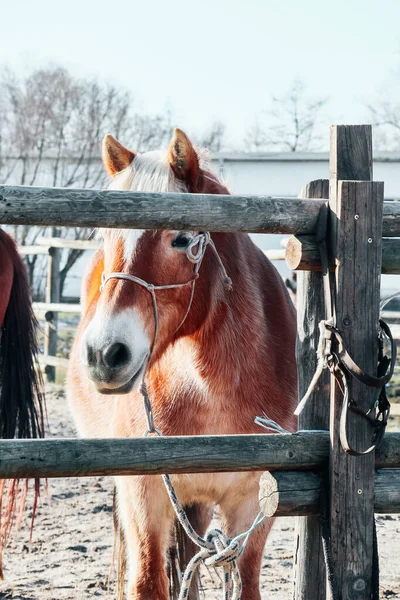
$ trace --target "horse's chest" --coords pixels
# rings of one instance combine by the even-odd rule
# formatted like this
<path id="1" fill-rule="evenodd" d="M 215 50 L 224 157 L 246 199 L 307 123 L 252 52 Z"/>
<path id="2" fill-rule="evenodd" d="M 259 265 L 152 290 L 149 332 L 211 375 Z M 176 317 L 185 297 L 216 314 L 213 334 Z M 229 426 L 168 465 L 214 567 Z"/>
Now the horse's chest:
<path id="1" fill-rule="evenodd" d="M 240 503 L 240 499 L 251 495 L 255 483 L 256 485 L 261 474 L 253 473 L 207 473 L 184 475 L 175 475 L 171 477 L 174 486 L 181 503 L 186 505 L 198 502 L 213 504 Z"/>

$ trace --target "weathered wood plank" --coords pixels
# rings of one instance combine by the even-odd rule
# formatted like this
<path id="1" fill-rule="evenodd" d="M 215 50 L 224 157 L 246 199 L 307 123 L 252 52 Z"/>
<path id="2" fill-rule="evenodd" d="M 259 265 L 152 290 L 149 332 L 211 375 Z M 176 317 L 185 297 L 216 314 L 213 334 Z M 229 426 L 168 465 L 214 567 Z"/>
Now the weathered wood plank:
<path id="1" fill-rule="evenodd" d="M 315 240 L 315 236 L 311 235 L 290 236 L 286 246 L 285 257 L 286 263 L 289 269 L 294 270 L 317 271 L 321 271 L 321 266 L 319 250 Z"/>
<path id="2" fill-rule="evenodd" d="M 393 311 L 383 310 L 382 315 L 383 318 L 386 322 L 391 323 L 399 323 L 400 321 L 400 311 Z"/>
<path id="3" fill-rule="evenodd" d="M 57 312 L 76 313 L 80 313 L 82 309 L 80 304 L 65 303 L 43 302 L 34 302 L 33 307 L 35 312 L 41 312 L 46 311 Z"/>
<path id="4" fill-rule="evenodd" d="M 282 472 L 282 478 L 279 472 L 265 472 L 260 479 L 259 502 L 260 509 L 266 516 L 297 516 L 303 519 L 312 517 L 319 523 L 318 516 L 320 512 L 320 499 L 323 486 L 323 477 L 321 473 L 309 472 L 300 473 L 293 471 Z M 324 598 L 326 582 L 316 581 L 319 596 L 312 591 L 311 595 L 319 600 Z M 305 572 L 304 577 L 309 579 L 310 589 L 314 585 L 314 570 L 310 573 Z M 302 597 L 306 598 L 305 593 L 301 596 L 299 591 L 294 591 L 294 597 Z M 312 555 L 315 549 L 309 544 L 308 550 Z M 297 577 L 294 581 L 295 589 L 297 586 Z M 299 571 L 296 576 L 301 576 Z"/>
<path id="5" fill-rule="evenodd" d="M 231 230 L 276 233 L 312 233 L 319 206 L 318 202 L 305 203 L 297 199 L 274 198 L 266 196 L 228 196 L 220 195 L 139 193 L 108 190 L 83 190 L 71 189 L 0 186 L 0 223 L 69 226 L 91 226 L 125 228 L 156 229 L 161 228 L 218 231 L 227 231 Z"/>
<path id="6" fill-rule="evenodd" d="M 377 327 L 378 323 L 382 248 L 382 226 L 383 184 L 369 181 L 340 181 L 347 178 L 371 180 L 372 176 L 372 135 L 370 126 L 337 126 L 331 128 L 331 169 L 330 192 L 331 224 L 331 244 L 336 267 L 335 273 L 336 293 L 336 325 L 342 332 L 346 347 L 353 359 L 369 373 L 376 373 L 377 357 Z M 375 463 L 373 453 L 363 457 L 348 456 L 342 448 L 339 437 L 341 408 L 343 395 L 333 376 L 331 382 L 331 412 L 330 431 L 331 437 L 330 482 L 331 486 L 330 513 L 332 555 L 338 587 L 338 596 L 343 600 L 370 600 L 372 594 L 373 534 L 374 512 L 373 508 Z M 348 420 L 349 442 L 357 450 L 363 450 L 371 446 L 371 431 L 365 419 L 350 413 Z M 355 399 L 359 408 L 365 411 L 370 409 L 374 391 L 351 378 L 350 383 L 350 397 Z"/>
<path id="7" fill-rule="evenodd" d="M 311 235 L 299 236 L 291 236 L 286 246 L 285 258 L 287 266 L 292 270 L 320 271 L 321 269 L 319 250 L 315 241 L 315 237 Z M 400 238 L 382 238 L 382 273 L 389 274 L 400 274 Z M 333 270 L 333 265 L 330 266 Z"/>
<path id="8" fill-rule="evenodd" d="M 396 238 L 382 238 L 382 274 L 400 274 L 400 239 Z"/>
<path id="9" fill-rule="evenodd" d="M 39 355 L 39 363 L 42 365 L 48 366 L 49 365 L 55 367 L 61 367 L 65 369 L 68 368 L 69 360 L 65 358 L 61 357 L 54 356 L 48 355 Z"/>
<path id="10" fill-rule="evenodd" d="M 18 251 L 22 256 L 31 255 L 44 255 L 48 254 L 48 248 L 35 245 L 27 245 L 25 246 L 18 246 Z"/>
<path id="11" fill-rule="evenodd" d="M 321 200 L 292 199 L 264 196 L 236 196 L 189 194 L 166 194 L 127 192 L 108 190 L 93 190 L 12 186 L 0 186 L 0 224 L 20 224 L 66 226 L 154 229 L 169 229 L 222 231 L 236 231 L 289 234 L 310 234 L 314 231 Z M 388 236 L 400 235 L 400 202 L 386 202 L 383 235 Z"/>
<path id="12" fill-rule="evenodd" d="M 261 478 L 259 498 L 261 510 L 268 516 L 311 516 L 315 518 L 320 512 L 320 500 L 323 489 L 326 484 L 321 473 L 313 472 L 285 471 L 278 472 L 265 472 Z M 387 469 L 375 471 L 375 486 L 374 513 L 400 513 L 400 469 Z M 310 553 L 313 548 L 309 547 Z M 311 584 L 314 579 L 310 578 Z"/>
<path id="13" fill-rule="evenodd" d="M 400 433 L 387 432 L 381 446 L 375 453 L 375 469 L 388 468 L 400 468 Z"/>
<path id="14" fill-rule="evenodd" d="M 383 208 L 383 224 L 382 235 L 385 237 L 400 237 L 400 201 L 385 201 Z"/>
<path id="15" fill-rule="evenodd" d="M 48 252 L 47 273 L 46 292 L 45 297 L 46 303 L 60 303 L 60 273 L 61 251 L 58 247 L 49 247 Z M 48 356 L 56 356 L 57 352 L 57 346 L 58 334 L 57 330 L 58 320 L 58 313 L 53 313 L 51 319 L 46 319 L 44 345 L 44 354 Z M 56 378 L 56 366 L 47 363 L 45 369 L 46 376 L 48 382 L 54 382 Z M 53 227 L 53 234 L 58 232 Z"/>
<path id="16" fill-rule="evenodd" d="M 374 509 L 376 513 L 400 513 L 400 469 L 386 469 L 384 470 L 379 470 L 375 472 L 375 494 Z"/>
<path id="17" fill-rule="evenodd" d="M 264 251 L 264 254 L 272 261 L 281 260 L 285 260 L 285 250 L 283 249 L 270 249 L 272 250 L 268 250 Z"/>
<path id="18" fill-rule="evenodd" d="M 102 247 L 102 242 L 94 240 L 82 240 L 68 239 L 56 237 L 51 237 L 47 238 L 39 238 L 36 242 L 38 246 L 52 248 L 84 250 L 96 250 Z"/>
<path id="19" fill-rule="evenodd" d="M 355 125 L 353 126 L 341 125 L 336 126 L 331 126 L 330 153 L 330 180 L 333 185 L 335 181 L 344 180 L 354 180 L 371 181 L 373 177 L 372 125 Z"/>
<path id="20" fill-rule="evenodd" d="M 0 440 L 0 478 L 6 478 L 30 476 L 44 477 L 101 475 L 110 475 L 200 472 L 239 470 L 257 470 L 286 468 L 293 469 L 300 464 L 304 468 L 315 468 L 327 463 L 329 448 L 329 438 L 327 433 L 306 434 L 269 435 L 265 434 L 245 436 L 194 436 L 100 440 L 96 439 L 44 440 Z"/>
<path id="21" fill-rule="evenodd" d="M 119 439 L 52 439 L 30 440 L 0 440 L 0 478 L 37 477 L 54 477 L 175 473 L 243 471 L 252 470 L 319 470 L 328 466 L 330 444 L 328 432 L 308 432 L 304 433 L 277 435 L 196 436 Z M 400 433 L 388 433 L 376 458 L 376 468 L 400 468 Z"/>
<path id="22" fill-rule="evenodd" d="M 325 316 L 323 285 L 321 273 L 302 272 L 297 274 L 297 292 L 296 297 L 297 319 L 297 333 L 296 356 L 297 360 L 299 401 L 303 398 L 314 375 L 317 365 L 316 351 L 319 338 L 319 323 Z M 312 515 L 297 518 L 296 523 L 296 536 L 294 560 L 294 577 L 293 600 L 320 600 L 325 597 L 326 583 L 326 571 L 323 555 L 320 520 Z M 325 370 L 322 375 L 315 389 L 299 417 L 299 429 L 329 430 L 329 371 Z M 329 193 L 329 180 L 316 180 L 308 184 L 300 193 L 300 197 L 321 198 L 327 197 Z"/>

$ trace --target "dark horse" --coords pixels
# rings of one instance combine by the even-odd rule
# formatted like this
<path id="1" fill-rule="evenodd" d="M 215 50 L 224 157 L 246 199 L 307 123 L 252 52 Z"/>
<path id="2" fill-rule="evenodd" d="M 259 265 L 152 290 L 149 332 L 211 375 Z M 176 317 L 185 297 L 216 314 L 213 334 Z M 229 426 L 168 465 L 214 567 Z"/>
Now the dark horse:
<path id="1" fill-rule="evenodd" d="M 0 229 L 0 439 L 21 438 L 34 438 L 43 437 L 44 431 L 43 421 L 44 403 L 41 378 L 37 363 L 38 348 L 36 334 L 36 320 L 33 313 L 29 284 L 25 267 L 18 253 L 16 245 L 10 236 Z M 9 483 L 4 500 L 4 511 L 1 502 L 6 482 L 0 479 L 0 518 L 3 517 L 0 523 L 0 578 L 2 578 L 1 550 L 8 535 L 15 515 L 19 485 L 18 480 L 13 480 Z M 22 491 L 20 508 L 23 508 L 26 496 L 27 484 L 26 481 Z M 35 482 L 35 492 L 34 515 L 38 492 L 39 482 Z"/>

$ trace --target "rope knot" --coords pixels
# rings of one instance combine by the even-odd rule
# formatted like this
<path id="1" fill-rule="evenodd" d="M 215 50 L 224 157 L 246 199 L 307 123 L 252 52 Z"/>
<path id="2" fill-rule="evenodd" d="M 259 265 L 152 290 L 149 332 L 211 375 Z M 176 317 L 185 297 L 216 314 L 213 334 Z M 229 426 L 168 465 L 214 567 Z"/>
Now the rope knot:
<path id="1" fill-rule="evenodd" d="M 239 539 L 240 537 L 232 539 L 228 538 L 225 533 L 218 529 L 212 529 L 208 533 L 205 539 L 198 538 L 196 542 L 201 548 L 199 552 L 192 558 L 187 567 L 182 579 L 182 586 L 180 591 L 179 600 L 187 600 L 191 584 L 194 574 L 202 562 L 209 567 L 222 567 L 224 574 L 223 582 L 224 590 L 224 598 L 227 600 L 240 600 L 242 591 L 242 584 L 237 561 L 243 549 L 240 545 Z"/>
<path id="2" fill-rule="evenodd" d="M 225 533 L 218 529 L 213 529 L 208 532 L 206 539 L 207 543 L 212 547 L 208 551 L 208 557 L 204 557 L 204 563 L 208 566 L 216 567 L 219 566 L 230 566 L 231 563 L 239 558 L 240 554 L 240 545 L 238 540 L 232 540 L 227 537 Z"/>
<path id="3" fill-rule="evenodd" d="M 194 236 L 189 244 L 186 249 L 186 255 L 189 261 L 194 264 L 199 264 L 202 260 L 207 246 L 210 242 L 210 235 L 207 231 Z M 193 251 L 197 246 L 197 252 L 195 255 Z"/>

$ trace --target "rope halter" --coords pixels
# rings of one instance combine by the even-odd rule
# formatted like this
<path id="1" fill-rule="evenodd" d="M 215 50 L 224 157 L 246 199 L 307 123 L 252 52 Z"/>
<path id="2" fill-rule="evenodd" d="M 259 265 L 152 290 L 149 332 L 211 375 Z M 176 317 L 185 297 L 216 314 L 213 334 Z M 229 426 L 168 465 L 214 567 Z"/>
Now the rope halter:
<path id="1" fill-rule="evenodd" d="M 190 311 L 193 301 L 195 288 L 195 284 L 199 276 L 199 272 L 207 247 L 211 247 L 217 259 L 223 275 L 223 281 L 226 289 L 230 290 L 232 287 L 232 282 L 226 271 L 225 267 L 221 259 L 209 232 L 201 232 L 193 237 L 185 250 L 187 259 L 194 265 L 193 278 L 185 282 L 162 285 L 155 285 L 144 280 L 136 276 L 122 272 L 112 272 L 107 275 L 103 272 L 102 277 L 102 283 L 100 287 L 100 292 L 103 292 L 105 286 L 110 279 L 119 279 L 133 282 L 139 285 L 149 292 L 151 296 L 152 302 L 154 321 L 154 333 L 153 338 L 144 368 L 140 390 L 143 399 L 147 424 L 145 435 L 160 432 L 155 427 L 151 403 L 145 381 L 146 375 L 157 339 L 159 328 L 159 313 L 156 294 L 156 291 L 163 290 L 177 289 L 187 286 L 191 286 L 191 293 L 186 311 L 174 334 L 182 327 Z"/>
<path id="2" fill-rule="evenodd" d="M 245 549 L 249 538 L 254 529 L 263 522 L 266 516 L 259 512 L 250 528 L 243 533 L 233 538 L 229 538 L 224 532 L 217 528 L 210 530 L 204 538 L 197 534 L 190 523 L 185 511 L 180 503 L 173 486 L 169 475 L 162 475 L 164 484 L 177 518 L 187 535 L 201 550 L 191 559 L 186 568 L 182 578 L 179 600 L 187 600 L 194 575 L 202 563 L 210 567 L 222 567 L 224 572 L 223 587 L 224 600 L 240 600 L 242 593 L 242 581 L 237 561 Z"/>
<path id="3" fill-rule="evenodd" d="M 169 475 L 165 474 L 161 476 L 177 518 L 187 535 L 200 549 L 187 566 L 182 578 L 179 600 L 187 600 L 192 580 L 201 563 L 214 567 L 222 567 L 224 572 L 224 600 L 240 600 L 242 593 L 242 583 L 237 561 L 245 548 L 249 537 L 253 530 L 264 520 L 265 516 L 259 513 L 248 531 L 232 539 L 228 538 L 224 532 L 218 529 L 213 529 L 203 538 L 196 533 L 189 521 L 185 511 L 179 501 Z M 199 276 L 199 271 L 208 245 L 213 250 L 223 275 L 223 284 L 229 291 L 232 287 L 232 282 L 225 268 L 209 232 L 201 232 L 194 236 L 186 248 L 186 257 L 194 265 L 193 276 L 189 281 L 164 285 L 154 285 L 136 276 L 121 272 L 112 272 L 106 276 L 103 272 L 100 292 L 102 292 L 107 282 L 112 279 L 120 279 L 130 281 L 141 286 L 151 294 L 155 326 L 153 339 L 142 378 L 140 390 L 143 400 L 147 423 L 147 427 L 144 436 L 154 434 L 161 436 L 163 432 L 155 427 L 152 407 L 145 379 L 150 360 L 157 338 L 159 327 L 159 314 L 156 295 L 156 291 L 180 288 L 190 284 L 191 292 L 187 309 L 180 323 L 175 332 L 179 330 L 185 321 L 190 311 L 194 296 L 195 284 Z"/>
<path id="4" fill-rule="evenodd" d="M 100 287 L 100 293 L 104 290 L 105 286 L 110 279 L 120 279 L 130 281 L 139 285 L 145 289 L 150 293 L 152 299 L 155 328 L 152 342 L 148 359 L 148 364 L 156 342 L 159 328 L 159 314 L 156 296 L 156 291 L 163 290 L 175 289 L 191 285 L 191 292 L 187 309 L 180 323 L 174 333 L 176 333 L 183 325 L 190 311 L 193 300 L 195 288 L 195 284 L 199 276 L 199 270 L 203 260 L 207 247 L 211 247 L 217 259 L 223 275 L 223 281 L 226 289 L 230 290 L 232 287 L 232 282 L 230 278 L 227 274 L 226 270 L 209 232 L 202 232 L 194 236 L 186 248 L 186 257 L 194 266 L 194 271 L 193 278 L 185 282 L 162 285 L 155 285 L 144 280 L 136 276 L 121 272 L 112 272 L 107 275 L 103 272 L 102 277 L 102 283 Z"/>

